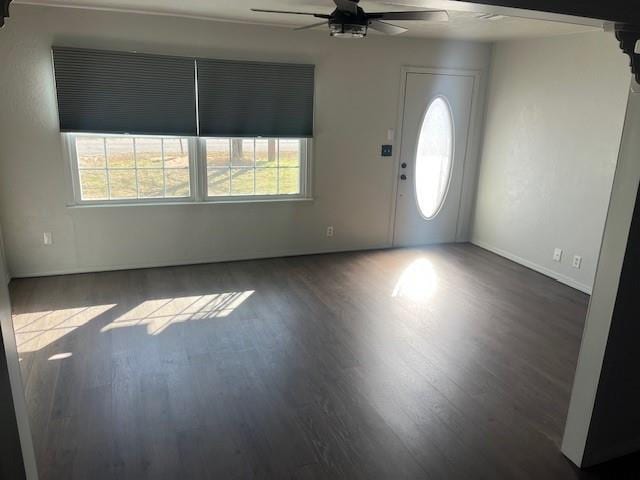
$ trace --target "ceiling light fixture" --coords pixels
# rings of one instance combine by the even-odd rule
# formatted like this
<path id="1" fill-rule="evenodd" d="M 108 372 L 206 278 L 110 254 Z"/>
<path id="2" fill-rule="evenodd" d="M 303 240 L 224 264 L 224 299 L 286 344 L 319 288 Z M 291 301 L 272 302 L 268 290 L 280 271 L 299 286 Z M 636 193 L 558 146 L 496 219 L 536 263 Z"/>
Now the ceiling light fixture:
<path id="1" fill-rule="evenodd" d="M 432 10 L 389 12 L 376 12 L 366 13 L 358 4 L 360 0 L 332 0 L 336 8 L 330 14 L 320 13 L 263 9 L 250 9 L 255 12 L 281 14 L 304 15 L 325 20 L 324 21 L 297 28 L 295 30 L 304 30 L 328 25 L 330 36 L 338 38 L 364 38 L 367 34 L 369 28 L 387 35 L 397 35 L 406 32 L 407 28 L 387 23 L 386 20 L 411 21 L 444 22 L 449 20 L 448 12 L 441 10 Z"/>
<path id="2" fill-rule="evenodd" d="M 347 38 L 362 38 L 366 36 L 367 32 L 367 25 L 365 24 L 332 23 L 329 23 L 330 37 Z"/>

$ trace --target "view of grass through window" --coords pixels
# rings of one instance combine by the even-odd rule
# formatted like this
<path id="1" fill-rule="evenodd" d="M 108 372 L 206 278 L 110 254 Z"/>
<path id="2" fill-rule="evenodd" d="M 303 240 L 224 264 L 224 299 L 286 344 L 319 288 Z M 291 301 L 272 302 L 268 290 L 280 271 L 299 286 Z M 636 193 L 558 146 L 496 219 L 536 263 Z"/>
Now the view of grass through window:
<path id="1" fill-rule="evenodd" d="M 191 193 L 190 188 L 189 152 L 188 138 L 178 138 L 114 136 L 77 136 L 75 142 L 81 197 L 84 201 L 171 198 L 189 197 Z"/>
<path id="2" fill-rule="evenodd" d="M 207 138 L 205 143 L 207 167 L 207 193 L 209 197 L 255 195 L 291 195 L 301 193 L 301 156 L 303 140 L 297 139 L 239 138 Z"/>
<path id="3" fill-rule="evenodd" d="M 200 169 L 191 170 L 189 149 L 194 147 L 197 164 L 202 166 L 202 172 L 206 171 L 205 190 L 202 195 L 211 199 L 246 196 L 250 197 L 299 195 L 303 192 L 302 173 L 306 160 L 306 139 L 251 138 L 201 138 L 197 149 L 192 138 L 122 135 L 98 135 L 76 134 L 72 137 L 75 147 L 75 162 L 80 202 L 139 201 L 158 199 L 200 199 L 199 189 L 192 193 L 192 180 L 197 181 Z"/>

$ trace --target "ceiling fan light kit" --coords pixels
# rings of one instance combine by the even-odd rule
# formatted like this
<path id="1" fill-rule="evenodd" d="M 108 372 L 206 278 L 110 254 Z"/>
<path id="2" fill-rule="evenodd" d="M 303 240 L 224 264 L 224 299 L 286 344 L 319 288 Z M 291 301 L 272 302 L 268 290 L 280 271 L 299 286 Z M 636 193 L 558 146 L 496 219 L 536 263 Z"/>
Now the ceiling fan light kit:
<path id="1" fill-rule="evenodd" d="M 329 28 L 330 36 L 340 38 L 362 38 L 366 36 L 368 27 L 366 24 L 333 23 L 329 22 Z"/>
<path id="2" fill-rule="evenodd" d="M 388 35 L 395 35 L 407 32 L 406 28 L 390 24 L 381 20 L 388 20 L 409 21 L 413 20 L 430 21 L 448 21 L 448 13 L 444 11 L 424 10 L 420 11 L 384 12 L 366 13 L 358 4 L 359 0 L 332 0 L 337 8 L 330 14 L 302 12 L 258 9 L 251 9 L 255 12 L 306 15 L 324 19 L 329 28 L 330 37 L 343 38 L 364 38 L 369 28 Z M 322 22 L 302 27 L 296 28 L 296 30 L 304 30 L 326 24 Z"/>

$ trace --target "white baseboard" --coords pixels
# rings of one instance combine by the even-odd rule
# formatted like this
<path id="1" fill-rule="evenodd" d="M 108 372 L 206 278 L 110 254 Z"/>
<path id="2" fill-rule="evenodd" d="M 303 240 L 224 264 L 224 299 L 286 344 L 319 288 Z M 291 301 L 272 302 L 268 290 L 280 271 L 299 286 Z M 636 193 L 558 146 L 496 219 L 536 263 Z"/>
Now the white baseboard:
<path id="1" fill-rule="evenodd" d="M 393 248 L 388 244 L 363 247 L 310 250 L 294 250 L 278 252 L 263 255 L 231 257 L 214 257 L 181 261 L 124 264 L 109 266 L 91 266 L 60 270 L 32 272 L 16 272 L 9 276 L 9 280 L 15 278 L 27 278 L 112 271 L 179 266 L 261 259 L 332 253 L 373 250 Z M 529 268 L 589 295 L 592 293 L 592 288 L 573 279 L 511 253 L 477 240 L 471 239 L 470 243 Z"/>
<path id="2" fill-rule="evenodd" d="M 511 253 L 478 240 L 472 239 L 470 243 L 524 266 L 556 280 L 564 284 L 589 295 L 592 295 L 592 287 L 577 281 L 567 276 L 540 265 Z"/>
<path id="3" fill-rule="evenodd" d="M 253 256 L 223 257 L 217 257 L 213 256 L 205 259 L 193 259 L 182 261 L 139 263 L 103 266 L 90 266 L 59 270 L 54 270 L 34 272 L 16 272 L 11 275 L 11 279 L 41 277 L 102 272 L 154 268 L 175 267 L 182 266 L 240 261 L 290 257 L 308 255 L 361 251 L 379 250 L 392 248 L 387 244 L 362 247 L 309 250 L 291 250 Z"/>

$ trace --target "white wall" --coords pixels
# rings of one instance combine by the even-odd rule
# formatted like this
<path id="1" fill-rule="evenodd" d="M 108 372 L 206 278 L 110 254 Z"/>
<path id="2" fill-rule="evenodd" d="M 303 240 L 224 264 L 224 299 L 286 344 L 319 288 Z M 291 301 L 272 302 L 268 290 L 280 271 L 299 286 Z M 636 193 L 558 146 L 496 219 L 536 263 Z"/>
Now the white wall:
<path id="1" fill-rule="evenodd" d="M 371 36 L 364 41 L 346 42 L 331 38 L 323 31 L 294 32 L 287 29 L 166 17 L 15 5 L 9 22 L 3 29 L 0 42 L 0 177 L 0 218 L 6 230 L 6 246 L 10 272 L 15 276 L 102 269 L 129 266 L 155 265 L 389 246 L 395 177 L 395 161 L 378 156 L 381 143 L 386 143 L 387 130 L 396 124 L 401 65 L 488 70 L 491 47 L 485 44 Z M 61 148 L 50 55 L 52 44 L 227 58 L 309 62 L 316 64 L 316 97 L 313 186 L 314 202 L 250 204 L 67 208 L 69 189 Z M 471 172 L 466 190 L 465 209 L 472 210 L 475 159 L 470 159 Z M 42 246 L 42 232 L 53 232 L 54 246 Z M 327 225 L 334 225 L 336 236 L 328 240 L 324 234 Z"/>
<path id="2" fill-rule="evenodd" d="M 16 342 L 11 315 L 11 308 L 8 287 L 9 279 L 4 261 L 3 238 L 2 230 L 0 227 L 0 335 L 4 349 L 0 354 L 6 357 L 6 362 L 0 361 L 1 368 L 7 368 L 13 399 L 13 408 L 15 412 L 22 452 L 25 471 L 28 480 L 37 480 L 38 477 L 26 403 L 24 393 Z M 3 409 L 9 404 L 3 400 Z M 6 438 L 11 438 L 9 433 Z"/>
<path id="3" fill-rule="evenodd" d="M 624 119 L 630 76 L 627 57 L 622 54 L 612 34 L 594 33 L 542 39 L 496 43 L 494 47 L 487 102 L 484 140 L 472 237 L 473 242 L 583 290 L 590 291 L 593 283 Z M 562 263 L 553 262 L 552 256 L 555 246 L 564 250 Z M 582 269 L 571 268 L 573 255 L 582 255 Z"/>
<path id="4" fill-rule="evenodd" d="M 637 250 L 628 242 L 633 240 L 633 222 L 637 233 L 637 212 L 637 197 L 640 176 L 640 86 L 633 82 L 616 173 L 594 288 L 584 330 L 562 444 L 562 452 L 578 466 L 587 466 L 638 450 L 639 437 L 637 427 L 637 395 L 638 387 L 634 368 L 628 368 L 629 375 L 616 377 L 615 372 L 634 366 L 632 349 L 637 352 L 637 322 L 628 295 L 620 297 L 619 287 L 624 280 L 623 271 L 629 269 L 626 275 L 627 283 L 632 277 L 637 260 L 632 258 Z M 620 341 L 620 334 L 616 334 L 616 329 L 632 341 L 630 345 Z M 611 402 L 612 398 L 618 398 L 618 402 Z M 611 426 L 603 430 L 602 424 Z M 609 360 L 605 364 L 605 352 Z"/>

